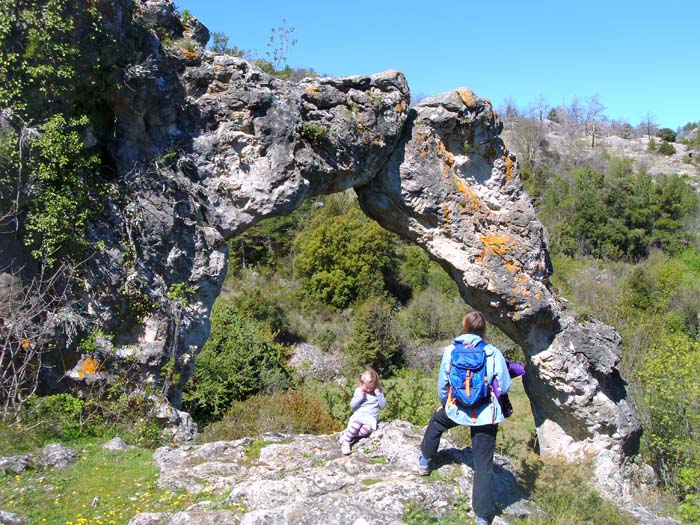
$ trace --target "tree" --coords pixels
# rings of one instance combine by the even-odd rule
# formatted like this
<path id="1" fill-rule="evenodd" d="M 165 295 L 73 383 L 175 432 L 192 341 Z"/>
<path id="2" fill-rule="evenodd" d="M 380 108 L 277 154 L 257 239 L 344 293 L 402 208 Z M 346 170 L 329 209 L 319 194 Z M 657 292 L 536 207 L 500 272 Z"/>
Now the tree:
<path id="1" fill-rule="evenodd" d="M 671 129 L 666 127 L 660 129 L 656 132 L 656 136 L 660 138 L 664 141 L 671 142 L 676 142 L 676 132 Z"/>
<path id="2" fill-rule="evenodd" d="M 653 115 L 651 112 L 647 112 L 647 114 L 643 118 L 639 125 L 639 127 L 643 132 L 647 134 L 648 139 L 651 139 L 652 135 L 656 129 L 656 123 Z"/>
<path id="3" fill-rule="evenodd" d="M 282 347 L 274 343 L 270 334 L 266 334 L 255 322 L 246 319 L 235 305 L 217 302 L 212 310 L 210 336 L 197 358 L 194 373 L 184 390 L 185 407 L 200 421 L 210 421 L 219 419 L 233 402 L 243 400 L 257 393 L 271 390 L 276 386 L 288 384 L 288 373 L 283 360 L 284 356 Z"/>
<path id="4" fill-rule="evenodd" d="M 600 102 L 598 95 L 596 94 L 588 98 L 588 104 L 586 112 L 587 118 L 587 124 L 590 125 L 591 137 L 591 148 L 595 149 L 596 135 L 600 123 L 599 121 L 603 115 L 603 111 L 607 108 Z"/>
<path id="5" fill-rule="evenodd" d="M 385 296 L 375 296 L 369 298 L 363 303 L 357 307 L 353 320 L 353 333 L 345 351 L 348 357 L 349 363 L 355 372 L 367 367 L 373 367 L 381 376 L 392 372 L 397 365 L 400 354 L 401 346 L 397 331 L 396 310 L 391 299 Z"/>
<path id="6" fill-rule="evenodd" d="M 539 124 L 539 128 L 540 138 L 544 136 L 543 122 L 546 115 L 550 107 L 547 103 L 546 100 L 542 94 L 540 94 L 535 104 L 536 111 Z"/>
<path id="7" fill-rule="evenodd" d="M 326 206 L 298 236 L 295 241 L 296 256 L 294 260 L 295 268 L 302 284 L 302 290 L 312 298 L 339 309 L 346 308 L 357 300 L 384 293 L 396 279 L 397 268 L 396 243 L 392 235 L 362 213 L 356 203 L 340 203 L 341 196 L 326 200 Z"/>
<path id="8" fill-rule="evenodd" d="M 246 52 L 235 46 L 229 48 L 229 38 L 224 32 L 214 32 L 212 35 L 212 43 L 210 48 L 214 53 L 225 54 L 240 57 L 250 56 L 251 52 Z"/>
<path id="9" fill-rule="evenodd" d="M 673 488 L 675 493 L 682 497 L 690 495 L 696 498 L 685 499 L 689 503 L 694 502 L 696 513 L 698 502 L 698 487 L 700 483 L 700 448 L 697 438 L 700 432 L 700 380 L 695 368 L 700 355 L 700 343 L 681 334 L 672 334 L 649 349 L 644 361 L 644 367 L 636 374 L 643 388 L 645 427 L 645 439 L 648 443 L 647 452 L 665 484 Z M 674 381 L 668 381 L 669 370 L 674 374 Z"/>

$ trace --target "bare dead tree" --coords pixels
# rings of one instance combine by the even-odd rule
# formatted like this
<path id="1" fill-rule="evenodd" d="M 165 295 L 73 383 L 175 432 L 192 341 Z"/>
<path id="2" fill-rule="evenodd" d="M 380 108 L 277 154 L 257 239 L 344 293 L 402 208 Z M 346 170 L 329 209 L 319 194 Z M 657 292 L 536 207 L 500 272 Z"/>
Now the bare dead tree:
<path id="1" fill-rule="evenodd" d="M 72 281 L 76 268 L 62 265 L 49 273 L 42 271 L 27 282 L 23 282 L 19 271 L 0 274 L 3 296 L 0 311 L 0 417 L 4 421 L 13 420 L 17 418 L 26 399 L 37 391 L 40 375 L 46 366 L 45 356 L 54 350 L 56 343 L 56 334 L 60 333 L 70 338 L 75 336 L 85 325 L 85 320 L 74 312 L 68 283 Z"/>
<path id="2" fill-rule="evenodd" d="M 591 149 L 595 149 L 596 138 L 604 111 L 607 108 L 600 102 L 598 94 L 592 96 L 588 99 L 587 112 L 586 111 L 587 118 L 587 122 L 590 126 L 591 134 Z"/>

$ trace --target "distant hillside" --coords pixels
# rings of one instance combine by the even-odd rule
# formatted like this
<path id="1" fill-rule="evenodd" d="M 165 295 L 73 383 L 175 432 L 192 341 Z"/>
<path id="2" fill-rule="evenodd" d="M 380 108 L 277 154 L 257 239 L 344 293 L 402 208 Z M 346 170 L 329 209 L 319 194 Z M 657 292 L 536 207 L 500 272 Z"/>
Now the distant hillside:
<path id="1" fill-rule="evenodd" d="M 518 157 L 521 163 L 531 161 L 545 161 L 555 159 L 578 163 L 589 162 L 604 154 L 633 160 L 636 168 L 646 170 L 650 175 L 669 174 L 676 174 L 689 177 L 700 185 L 700 151 L 690 148 L 681 142 L 670 142 L 676 153 L 666 155 L 649 151 L 650 138 L 646 135 L 622 137 L 620 131 L 610 126 L 604 126 L 597 130 L 595 149 L 591 147 L 592 139 L 591 131 L 582 126 L 578 129 L 572 129 L 572 126 L 545 119 L 541 123 L 536 119 L 521 118 L 516 120 L 506 120 L 502 136 L 506 144 Z M 661 138 L 652 136 L 657 146 L 662 143 Z"/>

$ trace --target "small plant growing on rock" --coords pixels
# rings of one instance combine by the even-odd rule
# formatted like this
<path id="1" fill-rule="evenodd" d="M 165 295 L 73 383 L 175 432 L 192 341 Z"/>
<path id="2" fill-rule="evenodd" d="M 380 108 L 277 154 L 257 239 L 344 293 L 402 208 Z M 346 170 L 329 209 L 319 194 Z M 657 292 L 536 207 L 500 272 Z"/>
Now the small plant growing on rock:
<path id="1" fill-rule="evenodd" d="M 325 139 L 327 131 L 323 126 L 315 124 L 307 123 L 303 123 L 299 131 L 300 136 L 306 140 L 312 143 L 321 143 Z"/>

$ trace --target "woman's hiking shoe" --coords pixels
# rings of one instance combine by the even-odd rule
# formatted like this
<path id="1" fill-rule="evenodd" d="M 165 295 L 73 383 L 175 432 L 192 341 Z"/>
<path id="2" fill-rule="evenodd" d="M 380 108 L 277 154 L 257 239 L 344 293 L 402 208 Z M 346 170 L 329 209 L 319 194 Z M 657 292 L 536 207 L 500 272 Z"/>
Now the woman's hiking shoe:
<path id="1" fill-rule="evenodd" d="M 344 441 L 341 445 L 341 452 L 343 455 L 347 455 L 351 454 L 351 444 L 346 441 Z"/>
<path id="2" fill-rule="evenodd" d="M 420 456 L 418 462 L 418 471 L 419 475 L 424 476 L 426 476 L 430 474 L 429 460 L 424 458 L 423 456 Z"/>

